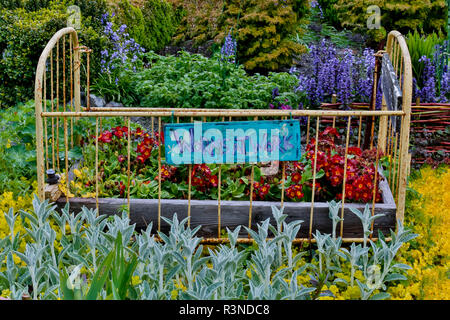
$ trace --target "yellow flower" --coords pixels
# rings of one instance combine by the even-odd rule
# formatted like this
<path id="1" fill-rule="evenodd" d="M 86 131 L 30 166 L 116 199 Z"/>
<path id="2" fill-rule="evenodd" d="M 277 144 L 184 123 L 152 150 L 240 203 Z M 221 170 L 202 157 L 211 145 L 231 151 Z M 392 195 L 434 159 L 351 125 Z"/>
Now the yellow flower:
<path id="1" fill-rule="evenodd" d="M 11 291 L 8 289 L 4 289 L 6 290 L 2 290 L 0 296 L 1 297 L 5 298 L 9 298 L 11 294 Z"/>
<path id="2" fill-rule="evenodd" d="M 178 295 L 178 291 L 176 290 L 172 290 L 171 293 L 171 299 L 173 300 L 177 299 Z"/>
<path id="3" fill-rule="evenodd" d="M 407 272 L 408 280 L 406 285 L 400 284 L 394 287 L 389 287 L 388 291 L 394 299 L 441 299 L 446 300 L 450 299 L 450 280 L 447 275 L 450 268 L 450 205 L 450 193 L 446 190 L 450 190 L 450 171 L 447 166 L 442 169 L 436 170 L 426 166 L 420 170 L 419 177 L 410 181 L 409 187 L 417 192 L 420 196 L 409 202 L 405 216 L 408 225 L 413 225 L 413 231 L 420 236 L 415 239 L 416 245 L 406 245 L 401 248 L 397 260 L 401 263 L 405 263 L 411 265 L 413 269 Z"/>
<path id="4" fill-rule="evenodd" d="M 139 276 L 135 275 L 137 276 L 133 276 L 132 279 L 132 285 L 135 286 L 139 285 L 142 281 Z"/>

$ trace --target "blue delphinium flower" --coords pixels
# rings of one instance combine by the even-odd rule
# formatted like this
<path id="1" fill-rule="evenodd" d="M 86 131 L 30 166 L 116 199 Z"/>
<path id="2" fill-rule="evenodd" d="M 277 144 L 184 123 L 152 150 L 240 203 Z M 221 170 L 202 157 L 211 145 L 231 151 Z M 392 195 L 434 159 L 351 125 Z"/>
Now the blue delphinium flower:
<path id="1" fill-rule="evenodd" d="M 443 71 L 441 82 L 440 95 L 440 102 L 442 103 L 446 103 L 448 102 L 448 98 L 447 97 L 450 93 L 450 70 L 449 70 L 447 65 L 445 65 Z"/>
<path id="2" fill-rule="evenodd" d="M 351 102 L 352 96 L 352 68 L 353 56 L 352 51 L 348 50 L 343 58 L 340 63 L 338 68 L 337 81 L 337 93 L 339 101 L 343 103 L 346 107 Z"/>
<path id="3" fill-rule="evenodd" d="M 230 30 L 228 35 L 225 37 L 225 41 L 223 47 L 222 45 L 221 52 L 222 60 L 225 60 L 232 63 L 235 63 L 235 58 L 237 50 L 237 43 L 235 39 L 233 37 Z"/>
<path id="4" fill-rule="evenodd" d="M 373 76 L 375 63 L 374 50 L 367 48 L 359 55 L 355 55 L 352 51 L 347 49 L 339 53 L 336 47 L 324 38 L 319 44 L 309 46 L 309 54 L 311 63 L 312 71 L 306 74 L 298 74 L 298 85 L 294 92 L 305 92 L 310 105 L 317 106 L 326 101 L 331 99 L 331 94 L 337 94 L 339 101 L 347 106 L 353 101 L 369 102 L 373 88 Z"/>
<path id="5" fill-rule="evenodd" d="M 435 102 L 436 93 L 435 80 L 436 75 L 435 71 L 435 67 L 429 58 L 422 56 L 418 61 L 424 63 L 424 69 L 422 75 L 422 84 L 423 82 L 422 89 L 418 90 L 418 94 L 422 102 Z"/>
<path id="6" fill-rule="evenodd" d="M 103 31 L 110 41 L 112 45 L 111 52 L 107 49 L 101 50 L 101 63 L 102 67 L 101 72 L 106 74 L 110 74 L 119 66 L 125 70 L 129 70 L 129 62 L 132 64 L 136 62 L 139 54 L 146 51 L 126 32 L 127 27 L 124 23 L 116 30 L 114 30 L 114 26 L 108 13 L 106 13 L 101 17 L 101 21 L 104 26 L 104 30 Z M 132 67 L 135 71 L 135 66 Z M 118 81 L 116 77 L 116 83 Z"/>

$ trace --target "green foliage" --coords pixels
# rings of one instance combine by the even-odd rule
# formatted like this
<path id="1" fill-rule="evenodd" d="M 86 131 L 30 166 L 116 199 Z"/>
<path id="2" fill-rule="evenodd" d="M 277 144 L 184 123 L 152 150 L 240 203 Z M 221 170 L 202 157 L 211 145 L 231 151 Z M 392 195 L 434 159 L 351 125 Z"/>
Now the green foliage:
<path id="1" fill-rule="evenodd" d="M 299 18 L 293 7 L 293 1 L 289 0 L 282 1 L 272 0 L 243 1 L 239 0 L 231 0 L 225 2 L 224 12 L 219 23 L 220 31 L 216 38 L 220 40 L 224 39 L 230 31 L 237 40 L 237 60 L 248 70 L 258 71 L 277 70 L 283 67 L 291 66 L 292 62 L 293 56 L 305 52 L 305 47 L 291 39 L 296 30 L 297 22 Z M 296 8 L 300 7 L 297 0 L 295 2 Z M 307 7 L 307 1 L 303 1 L 303 6 Z M 298 10 L 299 14 L 305 11 Z"/>
<path id="2" fill-rule="evenodd" d="M 321 7 L 324 19 L 331 24 L 331 25 L 336 27 L 339 26 L 339 21 L 337 17 L 337 11 L 334 6 L 338 1 L 339 0 L 319 0 L 317 1 L 320 6 Z"/>
<path id="3" fill-rule="evenodd" d="M 179 23 L 175 34 L 172 40 L 175 44 L 181 43 L 185 41 L 192 40 L 195 45 L 200 45 L 209 40 L 214 39 L 218 32 L 218 22 L 223 11 L 224 4 L 224 0 L 166 0 L 172 4 L 175 14 Z"/>
<path id="4" fill-rule="evenodd" d="M 0 108 L 5 108 L 12 106 L 21 101 L 26 101 L 33 97 L 34 90 L 35 72 L 39 58 L 44 48 L 53 35 L 60 29 L 66 27 L 67 17 L 66 6 L 73 3 L 80 6 L 84 14 L 82 20 L 83 25 L 79 33 L 79 39 L 82 44 L 91 48 L 94 52 L 91 56 L 91 75 L 99 74 L 100 67 L 100 51 L 106 40 L 98 31 L 98 18 L 87 16 L 87 14 L 97 15 L 103 10 L 102 1 L 78 1 L 56 2 L 49 8 L 43 8 L 36 11 L 27 11 L 22 8 L 11 10 L 4 9 L 0 11 L 0 50 L 2 54 L 0 62 L 0 81 L 2 85 L 0 89 Z"/>
<path id="5" fill-rule="evenodd" d="M 30 186 L 27 182 L 28 179 L 34 179 L 36 174 L 35 128 L 34 105 L 33 100 L 24 104 L 19 104 L 15 109 L 0 110 L 0 194 L 6 191 L 11 191 L 15 194 L 23 194 L 31 191 Z"/>
<path id="6" fill-rule="evenodd" d="M 436 33 L 434 33 L 427 35 L 421 35 L 416 29 L 413 33 L 408 33 L 406 40 L 410 54 L 411 58 L 413 74 L 417 81 L 421 82 L 422 78 L 422 74 L 424 67 L 423 62 L 419 62 L 419 60 L 423 55 L 430 59 L 433 59 L 433 54 L 435 50 L 435 46 L 443 43 L 444 39 L 440 38 Z"/>
<path id="7" fill-rule="evenodd" d="M 50 4 L 51 0 L 0 0 L 0 9 L 12 9 L 23 8 L 30 11 L 35 11 L 46 7 Z"/>
<path id="8" fill-rule="evenodd" d="M 143 6 L 140 8 L 132 5 L 129 0 L 121 0 L 118 4 L 118 9 L 114 22 L 118 25 L 127 24 L 127 31 L 133 39 L 147 50 L 152 50 L 157 51 L 161 49 L 170 42 L 171 38 L 175 31 L 177 24 L 177 20 L 171 5 L 164 0 L 147 0 L 143 2 Z"/>
<path id="9" fill-rule="evenodd" d="M 342 238 L 332 239 L 329 234 L 322 234 L 318 231 L 313 235 L 317 245 L 317 250 L 300 252 L 292 244 L 304 221 L 297 220 L 286 222 L 287 215 L 272 205 L 272 217 L 258 224 L 255 230 L 245 227 L 249 236 L 255 241 L 255 245 L 245 247 L 236 243 L 242 226 L 232 231 L 227 228 L 226 238 L 229 242 L 205 250 L 200 243 L 202 238 L 195 236 L 201 226 L 192 229 L 187 226 L 188 217 L 180 221 L 175 213 L 171 219 L 161 217 L 170 229 L 167 233 L 158 232 L 159 242 L 152 233 L 153 223 L 137 233 L 127 214 L 110 216 L 100 215 L 94 210 L 83 207 L 80 212 L 71 213 L 68 205 L 60 211 L 47 200 L 41 203 L 35 196 L 32 212 L 10 210 L 5 216 L 9 228 L 14 228 L 14 223 L 20 215 L 24 230 L 0 239 L 0 291 L 9 290 L 9 299 L 21 299 L 24 293 L 30 294 L 35 300 L 78 299 L 114 300 L 137 299 L 143 300 L 196 299 L 252 300 L 257 299 L 284 300 L 314 300 L 324 296 L 333 296 L 332 292 L 323 288 L 339 285 L 342 289 L 349 288 L 349 284 L 344 278 L 351 267 L 351 283 L 356 278 L 362 299 L 381 299 L 390 297 L 386 291 L 392 282 L 407 279 L 403 274 L 410 266 L 394 261 L 399 249 L 417 236 L 399 224 L 397 232 L 390 231 L 391 242 L 386 242 L 381 234 L 377 243 L 369 239 L 370 247 L 363 248 L 353 243 L 348 250 L 342 246 Z M 18 246 L 23 240 L 28 239 L 24 249 Z M 355 270 L 363 273 L 357 277 Z"/>
<path id="10" fill-rule="evenodd" d="M 6 110 L 0 110 L 0 194 L 6 191 L 11 191 L 16 195 L 23 195 L 28 194 L 33 191 L 29 181 L 35 180 L 36 176 L 36 152 L 35 105 L 33 99 L 24 104 L 19 104 Z M 79 141 L 89 128 L 95 127 L 95 119 L 89 119 L 85 118 L 75 122 L 73 128 L 73 135 L 74 141 Z M 64 133 L 63 126 L 60 125 L 58 136 L 60 148 L 59 153 L 60 159 L 64 159 Z M 70 160 L 78 161 L 81 157 L 81 151 L 79 147 L 75 145 L 73 149 L 69 145 L 69 156 Z M 52 140 L 51 129 L 51 121 L 47 121 L 48 126 L 47 135 L 48 141 Z M 104 124 L 110 124 L 110 120 L 104 119 Z M 51 142 L 49 142 L 49 152 L 51 155 Z M 52 103 L 47 100 L 47 107 Z M 55 131 L 55 142 L 56 140 L 56 129 Z"/>
<path id="11" fill-rule="evenodd" d="M 134 88 L 132 95 L 138 98 L 137 105 L 148 107 L 208 108 L 236 108 L 240 109 L 249 108 L 267 108 L 272 99 L 272 90 L 278 87 L 281 96 L 277 97 L 280 101 L 289 100 L 285 103 L 295 107 L 300 103 L 300 97 L 292 91 L 297 84 L 297 78 L 287 73 L 271 73 L 267 76 L 259 75 L 249 76 L 242 67 L 237 67 L 233 64 L 221 61 L 219 55 L 209 59 L 200 55 L 183 52 L 179 57 L 169 56 L 165 57 L 150 53 L 145 57 L 151 62 L 149 68 L 136 73 L 129 72 L 127 77 L 121 80 L 129 83 L 129 87 Z"/>
<path id="12" fill-rule="evenodd" d="M 102 298 L 101 294 L 106 286 L 106 297 L 110 299 L 119 300 L 124 300 L 129 297 L 136 297 L 136 292 L 131 282 L 132 276 L 137 264 L 137 258 L 136 254 L 132 253 L 132 258 L 128 258 L 124 255 L 125 251 L 123 244 L 121 231 L 119 231 L 114 243 L 114 248 L 105 258 L 99 266 L 89 286 L 85 283 L 82 284 L 79 280 L 79 276 L 82 265 L 78 265 L 72 272 L 70 277 L 65 269 L 60 269 L 60 288 L 63 300 L 97 300 Z"/>
<path id="13" fill-rule="evenodd" d="M 447 22 L 447 5 L 445 0 L 425 1 L 418 0 L 406 1 L 389 0 L 385 1 L 381 0 L 338 0 L 334 7 L 337 12 L 337 17 L 341 27 L 346 27 L 354 31 L 362 33 L 368 33 L 373 42 L 378 42 L 385 38 L 385 34 L 392 30 L 396 30 L 404 34 L 414 30 L 422 30 L 426 33 L 438 32 L 445 32 L 445 25 Z M 381 28 L 369 30 L 367 28 L 366 22 L 372 13 L 367 13 L 367 8 L 371 5 L 377 5 L 381 11 Z"/>
<path id="14" fill-rule="evenodd" d="M 34 85 L 35 70 L 40 56 L 43 49 L 55 32 L 65 26 L 66 14 L 60 11 L 45 8 L 38 11 L 32 12 L 28 12 L 23 9 L 16 9 L 12 11 L 6 10 L 0 11 L 0 49 L 3 53 L 0 62 L 0 81 L 2 84 L 0 88 L 0 107 L 4 108 L 11 105 L 15 105 L 19 101 L 25 101 L 32 97 L 34 90 Z"/>

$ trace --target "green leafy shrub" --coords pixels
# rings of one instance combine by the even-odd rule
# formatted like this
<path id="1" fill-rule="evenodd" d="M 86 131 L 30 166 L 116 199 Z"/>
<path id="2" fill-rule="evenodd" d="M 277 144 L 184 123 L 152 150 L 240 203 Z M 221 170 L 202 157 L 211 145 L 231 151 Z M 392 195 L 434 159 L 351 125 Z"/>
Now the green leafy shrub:
<path id="1" fill-rule="evenodd" d="M 142 7 L 138 7 L 131 4 L 129 0 L 121 0 L 117 6 L 117 12 L 114 22 L 118 25 L 127 24 L 127 31 L 134 40 L 141 45 L 147 50 L 152 50 L 156 51 L 161 49 L 170 42 L 171 38 L 175 31 L 177 23 L 177 20 L 170 4 L 164 0 L 147 0 L 142 3 Z"/>
<path id="2" fill-rule="evenodd" d="M 27 181 L 32 181 L 36 179 L 36 153 L 35 104 L 33 99 L 25 103 L 20 103 L 8 109 L 0 110 L 0 194 L 7 191 L 11 191 L 16 195 L 23 195 L 30 192 L 31 184 Z M 95 127 L 95 119 L 81 119 L 73 123 L 73 137 L 74 141 L 79 141 L 84 133 L 90 128 Z M 59 155 L 60 159 L 64 159 L 64 133 L 63 126 L 60 125 L 58 136 L 59 140 Z M 73 148 L 69 145 L 69 156 L 70 160 L 76 160 L 81 158 L 81 148 L 75 145 Z M 48 126 L 47 135 L 49 145 L 49 155 L 51 152 L 51 122 L 47 121 Z M 111 121 L 105 118 L 105 124 Z M 51 102 L 47 100 L 47 107 Z M 56 142 L 56 129 L 54 142 Z"/>
<path id="3" fill-rule="evenodd" d="M 35 72 L 39 58 L 44 48 L 53 35 L 60 29 L 67 26 L 67 5 L 75 3 L 79 5 L 84 14 L 97 14 L 102 11 L 102 1 L 91 1 L 94 7 L 89 7 L 89 1 L 68 1 L 55 3 L 49 8 L 43 8 L 36 11 L 27 11 L 22 8 L 11 10 L 4 9 L 0 11 L 0 50 L 2 54 L 0 62 L 0 81 L 2 85 L 0 89 L 0 108 L 12 106 L 21 101 L 25 101 L 33 97 L 34 89 Z M 78 32 L 80 42 L 94 50 L 91 56 L 91 79 L 100 71 L 100 52 L 106 40 L 98 30 L 97 25 L 97 17 L 83 16 L 82 28 Z"/>
<path id="4" fill-rule="evenodd" d="M 243 64 L 247 70 L 252 70 L 258 72 L 264 72 L 268 70 L 277 70 L 283 67 L 290 66 L 292 62 L 293 55 L 297 55 L 306 51 L 304 46 L 292 40 L 292 37 L 295 33 L 298 19 L 298 15 L 294 10 L 294 1 L 288 0 L 281 1 L 275 0 L 262 0 L 250 1 L 230 0 L 225 2 L 224 12 L 220 19 L 219 26 L 220 31 L 216 37 L 217 40 L 222 41 L 232 29 L 233 36 L 237 39 L 237 58 L 238 62 Z M 297 0 L 295 2 L 296 8 L 300 7 Z M 305 0 L 302 5 L 307 8 L 307 3 Z M 305 11 L 298 10 L 299 14 Z"/>
<path id="5" fill-rule="evenodd" d="M 273 102 L 272 90 L 278 88 L 280 95 L 276 97 L 277 101 L 285 103 L 297 108 L 300 101 L 300 96 L 294 93 L 293 89 L 298 81 L 295 76 L 285 73 L 271 73 L 267 76 L 257 74 L 250 76 L 246 73 L 242 66 L 238 67 L 230 63 L 221 60 L 219 55 L 209 59 L 200 55 L 183 52 L 179 57 L 169 56 L 160 56 L 150 52 L 146 57 L 150 63 L 149 68 L 136 73 L 130 72 L 123 75 L 121 79 L 121 84 L 135 90 L 129 94 L 138 98 L 135 104 L 148 107 L 209 108 L 268 108 L 269 103 Z"/>
<path id="6" fill-rule="evenodd" d="M 24 104 L 20 104 L 13 109 L 0 110 L 0 194 L 6 191 L 11 191 L 16 194 L 33 190 L 28 190 L 31 185 L 22 182 L 30 179 L 34 179 L 36 175 L 35 129 L 34 102 L 30 101 Z"/>
<path id="7" fill-rule="evenodd" d="M 408 33 L 406 40 L 411 58 L 413 74 L 417 81 L 421 81 L 423 72 L 424 66 L 423 62 L 419 62 L 419 60 L 422 56 L 426 56 L 427 58 L 432 59 L 435 48 L 437 44 L 442 44 L 444 40 L 434 33 L 427 35 L 422 35 L 415 30 L 414 33 Z"/>
<path id="8" fill-rule="evenodd" d="M 0 0 L 0 8 L 5 9 L 12 9 L 23 8 L 27 10 L 34 11 L 47 7 L 50 4 L 51 0 Z"/>
<path id="9" fill-rule="evenodd" d="M 224 4 L 224 0 L 199 0 L 167 0 L 173 7 L 179 23 L 175 34 L 172 40 L 175 45 L 192 39 L 195 45 L 199 45 L 205 42 L 205 41 L 214 39 L 218 32 L 218 21 L 223 11 Z"/>
<path id="10" fill-rule="evenodd" d="M 323 16 L 324 19 L 333 26 L 339 26 L 339 21 L 337 17 L 337 11 L 335 7 L 333 6 L 339 1 L 337 0 L 316 0 L 319 5 L 321 9 Z"/>
<path id="11" fill-rule="evenodd" d="M 3 108 L 13 105 L 20 101 L 25 101 L 32 97 L 34 92 L 34 79 L 36 66 L 42 51 L 47 43 L 56 31 L 65 27 L 66 14 L 58 10 L 47 9 L 45 8 L 35 12 L 28 12 L 21 8 L 13 10 L 2 10 L 0 13 L 0 51 L 3 53 L 0 62 L 0 81 L 2 84 L 0 88 L 0 106 Z"/>
<path id="12" fill-rule="evenodd" d="M 445 32 L 445 25 L 447 22 L 447 5 L 445 0 L 425 1 L 417 0 L 407 1 L 389 0 L 385 1 L 379 0 L 338 0 L 334 7 L 337 12 L 337 17 L 341 27 L 345 27 L 363 33 L 368 33 L 373 41 L 378 42 L 385 38 L 385 34 L 392 30 L 396 30 L 404 34 L 414 30 L 422 30 L 426 33 L 438 32 Z M 377 5 L 381 10 L 381 29 L 376 29 L 368 30 L 366 23 L 371 14 L 366 11 L 370 5 Z"/>

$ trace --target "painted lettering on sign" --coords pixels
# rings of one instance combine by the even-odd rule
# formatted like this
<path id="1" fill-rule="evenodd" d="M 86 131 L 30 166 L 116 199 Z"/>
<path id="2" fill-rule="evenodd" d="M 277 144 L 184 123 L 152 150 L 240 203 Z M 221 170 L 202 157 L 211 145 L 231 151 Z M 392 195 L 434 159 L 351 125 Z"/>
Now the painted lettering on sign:
<path id="1" fill-rule="evenodd" d="M 166 124 L 164 128 L 166 162 L 170 165 L 212 163 L 251 163 L 273 161 L 295 161 L 300 159 L 300 128 L 298 120 L 280 120 L 266 121 L 257 121 L 213 122 L 203 123 L 205 122 Z"/>

